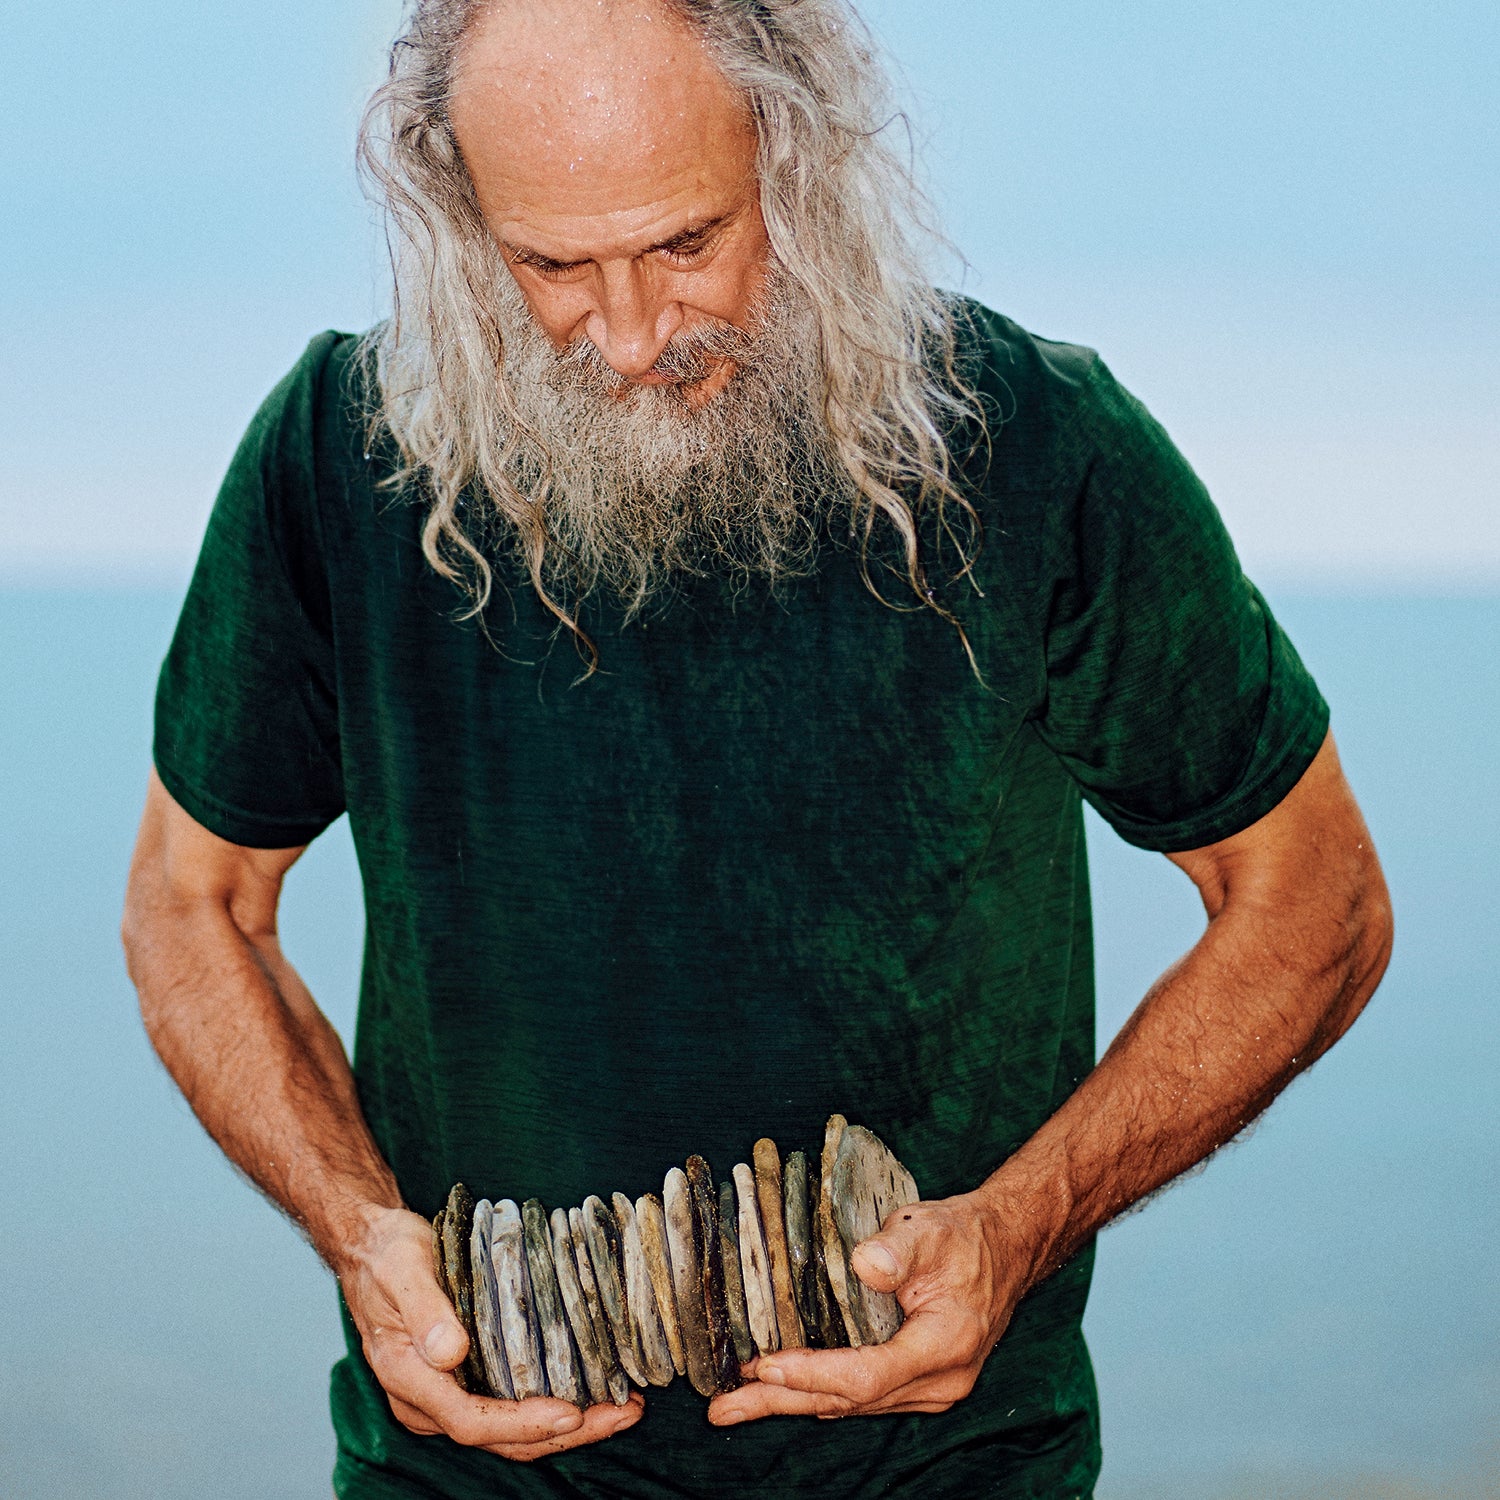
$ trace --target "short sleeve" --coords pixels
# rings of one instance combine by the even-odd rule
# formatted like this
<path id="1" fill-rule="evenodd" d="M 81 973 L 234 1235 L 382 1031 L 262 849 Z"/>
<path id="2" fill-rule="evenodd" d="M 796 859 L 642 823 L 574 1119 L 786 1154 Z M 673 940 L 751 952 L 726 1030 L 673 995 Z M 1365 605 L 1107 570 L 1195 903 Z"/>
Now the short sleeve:
<path id="1" fill-rule="evenodd" d="M 1125 840 L 1143 848 L 1172 853 L 1204 846 L 1243 830 L 1273 809 L 1298 781 L 1327 735 L 1329 709 L 1262 596 L 1243 574 L 1228 535 L 1204 487 L 1158 423 L 1096 362 L 1080 393 L 1075 419 L 1086 471 L 1049 600 L 1046 700 L 1037 729 L 1081 786 L 1084 796 Z"/>
<path id="2" fill-rule="evenodd" d="M 338 335 L 317 338 L 257 412 L 232 461 L 214 506 L 187 596 L 159 680 L 155 713 L 154 759 L 162 782 L 177 802 L 200 824 L 232 843 L 278 849 L 307 843 L 340 815 L 344 808 L 328 586 L 318 522 L 315 431 L 322 374 Z"/>

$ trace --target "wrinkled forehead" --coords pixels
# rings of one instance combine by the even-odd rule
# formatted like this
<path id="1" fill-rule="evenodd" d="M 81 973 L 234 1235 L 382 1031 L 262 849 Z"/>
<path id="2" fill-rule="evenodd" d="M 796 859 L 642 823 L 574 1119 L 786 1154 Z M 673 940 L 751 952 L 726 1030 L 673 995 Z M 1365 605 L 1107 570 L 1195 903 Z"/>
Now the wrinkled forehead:
<path id="1" fill-rule="evenodd" d="M 653 0 L 495 0 L 480 13 L 463 40 L 455 64 L 448 112 L 472 169 L 499 171 L 512 181 L 561 186 L 618 174 L 646 176 L 743 145 L 754 129 L 743 97 L 724 77 L 701 39 L 668 7 Z"/>

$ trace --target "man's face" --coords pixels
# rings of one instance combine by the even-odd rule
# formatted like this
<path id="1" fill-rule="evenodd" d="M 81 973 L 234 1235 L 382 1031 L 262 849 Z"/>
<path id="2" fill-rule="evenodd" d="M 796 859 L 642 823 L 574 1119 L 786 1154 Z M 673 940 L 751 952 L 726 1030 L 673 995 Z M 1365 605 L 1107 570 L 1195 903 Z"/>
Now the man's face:
<path id="1" fill-rule="evenodd" d="M 723 354 L 673 369 L 682 336 L 728 325 L 751 332 L 767 275 L 769 244 L 760 211 L 755 171 L 756 135 L 742 102 L 718 72 L 698 41 L 649 0 L 502 0 L 478 22 L 462 49 L 449 114 L 484 217 L 539 327 L 559 349 L 588 339 L 610 367 L 632 387 L 677 384 L 677 396 L 691 409 L 706 403 L 732 379 L 736 361 Z"/>

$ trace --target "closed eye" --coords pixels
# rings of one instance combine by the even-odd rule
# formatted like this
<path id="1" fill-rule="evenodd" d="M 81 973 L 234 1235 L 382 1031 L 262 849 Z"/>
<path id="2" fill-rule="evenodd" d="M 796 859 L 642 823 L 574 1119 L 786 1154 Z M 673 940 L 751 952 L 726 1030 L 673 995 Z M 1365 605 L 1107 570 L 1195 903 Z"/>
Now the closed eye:
<path id="1" fill-rule="evenodd" d="M 559 261 L 530 250 L 511 248 L 510 253 L 511 264 L 526 266 L 546 278 L 560 278 L 589 264 L 588 260 L 572 261 Z"/>
<path id="2" fill-rule="evenodd" d="M 706 257 L 718 245 L 726 220 L 718 219 L 702 225 L 692 227 L 653 247 L 654 252 L 677 264 L 690 265 Z"/>

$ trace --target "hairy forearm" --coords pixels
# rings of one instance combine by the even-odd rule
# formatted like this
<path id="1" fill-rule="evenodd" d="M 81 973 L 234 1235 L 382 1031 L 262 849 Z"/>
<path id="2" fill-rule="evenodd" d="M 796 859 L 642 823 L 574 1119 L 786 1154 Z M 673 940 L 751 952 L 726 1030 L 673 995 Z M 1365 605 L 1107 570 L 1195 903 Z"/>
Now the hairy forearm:
<path id="1" fill-rule="evenodd" d="M 159 890 L 133 893 L 126 926 L 127 953 L 150 1040 L 202 1123 L 234 1163 L 301 1226 L 319 1253 L 336 1269 L 379 1211 L 400 1205 L 400 1194 L 363 1117 L 342 1043 L 280 950 L 273 933 L 247 934 L 237 926 L 228 905 L 202 898 L 179 899 Z"/>
<path id="2" fill-rule="evenodd" d="M 1389 919 L 1378 871 L 1334 911 L 1278 913 L 1254 902 L 1225 901 L 1195 948 L 1157 982 L 1093 1071 L 1056 1115 L 979 1190 L 1014 1233 L 1018 1217 L 1033 1259 L 1024 1278 L 1028 1286 L 1050 1274 L 1111 1219 L 1181 1174 L 1248 1126 L 1295 1076 L 1309 1066 L 1350 1026 L 1380 979 L 1389 951 Z"/>

